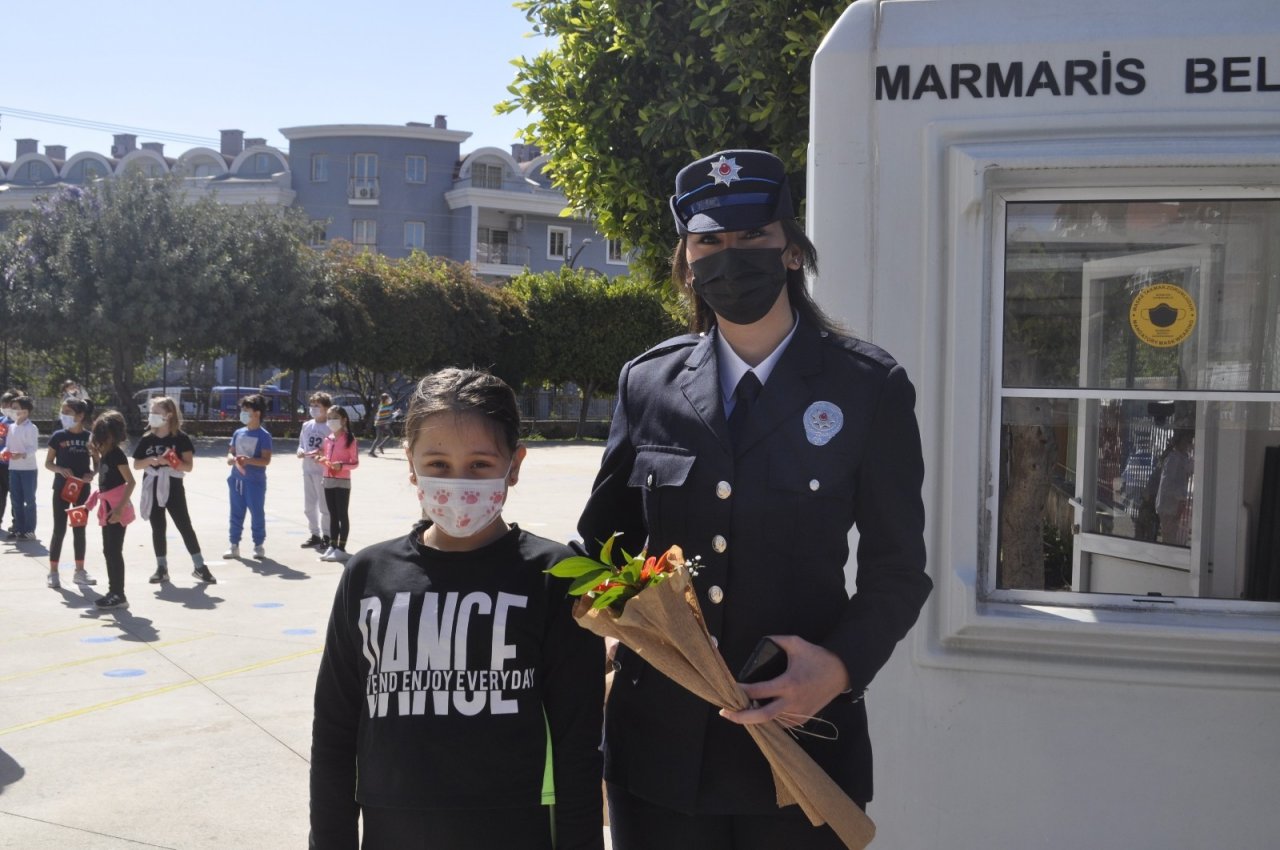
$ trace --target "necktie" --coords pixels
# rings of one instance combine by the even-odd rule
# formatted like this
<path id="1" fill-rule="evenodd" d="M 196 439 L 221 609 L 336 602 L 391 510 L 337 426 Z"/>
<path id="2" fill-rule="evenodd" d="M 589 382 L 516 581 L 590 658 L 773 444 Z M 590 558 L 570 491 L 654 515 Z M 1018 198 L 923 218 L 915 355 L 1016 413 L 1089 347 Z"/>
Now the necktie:
<path id="1" fill-rule="evenodd" d="M 734 444 L 738 444 L 744 425 L 757 398 L 762 389 L 762 385 L 757 376 L 752 371 L 748 371 L 741 378 L 735 390 L 735 406 L 728 420 L 728 429 Z"/>

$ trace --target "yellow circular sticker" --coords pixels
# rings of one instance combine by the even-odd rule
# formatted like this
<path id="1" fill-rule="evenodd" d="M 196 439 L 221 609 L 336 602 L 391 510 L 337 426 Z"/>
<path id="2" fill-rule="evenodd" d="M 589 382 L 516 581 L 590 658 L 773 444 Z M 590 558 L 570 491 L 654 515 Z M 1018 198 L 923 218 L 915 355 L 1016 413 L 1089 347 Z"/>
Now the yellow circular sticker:
<path id="1" fill-rule="evenodd" d="M 1180 344 L 1190 335 L 1196 324 L 1197 315 L 1195 303 L 1191 296 L 1181 287 L 1168 283 L 1158 283 L 1142 289 L 1133 300 L 1130 311 L 1130 324 L 1136 336 L 1143 342 L 1154 347 L 1168 348 Z"/>

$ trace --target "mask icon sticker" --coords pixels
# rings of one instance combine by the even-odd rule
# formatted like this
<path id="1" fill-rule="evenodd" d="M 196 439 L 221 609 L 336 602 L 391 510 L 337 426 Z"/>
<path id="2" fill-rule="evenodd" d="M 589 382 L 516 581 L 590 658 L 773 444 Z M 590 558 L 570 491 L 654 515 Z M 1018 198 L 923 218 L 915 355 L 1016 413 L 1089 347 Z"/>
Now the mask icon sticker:
<path id="1" fill-rule="evenodd" d="M 1185 289 L 1170 283 L 1158 283 L 1142 289 L 1134 298 L 1130 308 L 1130 326 L 1136 336 L 1145 344 L 1159 348 L 1173 347 L 1185 341 L 1193 331 L 1197 320 L 1196 302 Z"/>

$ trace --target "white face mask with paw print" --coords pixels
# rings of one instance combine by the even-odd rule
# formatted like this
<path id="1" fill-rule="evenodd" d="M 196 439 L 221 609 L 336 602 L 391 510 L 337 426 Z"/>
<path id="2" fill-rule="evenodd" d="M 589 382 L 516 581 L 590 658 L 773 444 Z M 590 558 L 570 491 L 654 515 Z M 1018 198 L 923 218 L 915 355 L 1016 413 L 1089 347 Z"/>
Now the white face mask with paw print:
<path id="1" fill-rule="evenodd" d="M 417 494 L 425 516 L 450 537 L 461 538 L 472 536 L 492 523 L 500 514 L 507 495 L 510 467 L 501 477 L 489 479 L 467 479 L 435 478 L 417 475 Z"/>

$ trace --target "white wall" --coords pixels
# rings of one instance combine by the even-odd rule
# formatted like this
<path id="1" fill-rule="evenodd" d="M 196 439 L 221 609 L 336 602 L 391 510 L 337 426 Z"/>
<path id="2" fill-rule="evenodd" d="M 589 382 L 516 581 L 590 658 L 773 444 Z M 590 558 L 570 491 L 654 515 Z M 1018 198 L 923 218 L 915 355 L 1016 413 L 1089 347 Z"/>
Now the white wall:
<path id="1" fill-rule="evenodd" d="M 813 291 L 831 313 L 899 358 L 915 382 L 925 452 L 930 570 L 937 587 L 918 625 L 868 692 L 878 789 L 870 811 L 880 828 L 875 848 L 968 850 L 1040 848 L 1267 848 L 1280 845 L 1280 605 L 1219 614 L 1130 609 L 1102 610 L 991 602 L 982 597 L 984 538 L 994 505 L 988 468 L 990 281 L 993 267 L 992 196 L 1004 186 L 1040 187 L 1050 194 L 1084 186 L 1156 186 L 1175 195 L 1202 184 L 1239 191 L 1280 183 L 1280 91 L 1261 91 L 1257 58 L 1269 59 L 1267 84 L 1280 88 L 1280 5 L 1271 0 L 1054 2 L 1039 0 L 859 0 L 848 9 L 814 60 L 808 222 L 824 270 Z M 949 89 L 951 65 L 1024 62 L 1030 71 L 1043 58 L 1061 72 L 1073 61 L 1141 62 L 1142 92 L 1101 94 L 990 98 L 941 98 L 926 90 L 918 100 L 876 100 L 876 66 L 935 66 Z M 1185 61 L 1197 57 L 1250 57 L 1248 91 L 1188 93 Z"/>

